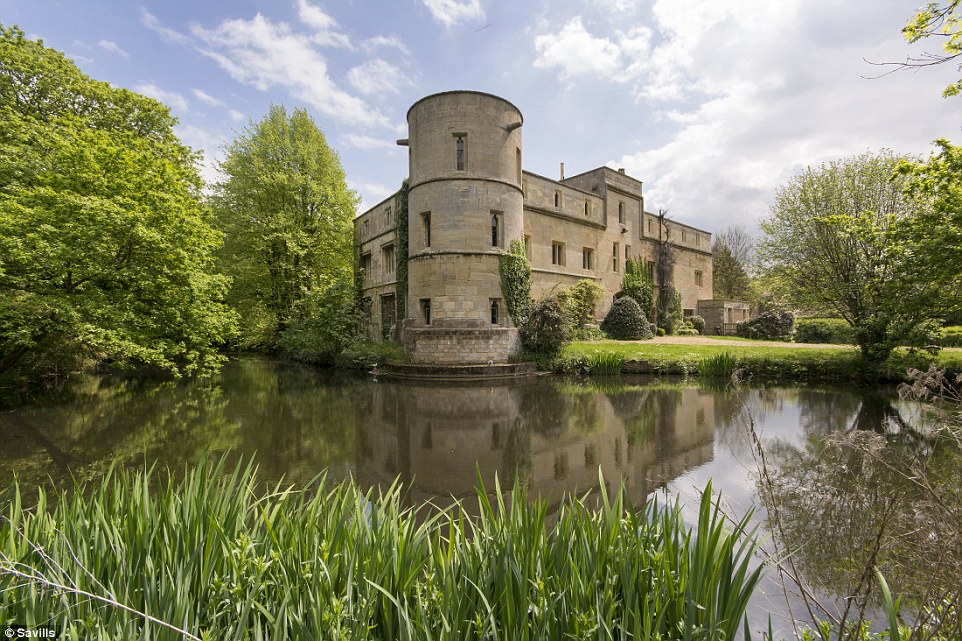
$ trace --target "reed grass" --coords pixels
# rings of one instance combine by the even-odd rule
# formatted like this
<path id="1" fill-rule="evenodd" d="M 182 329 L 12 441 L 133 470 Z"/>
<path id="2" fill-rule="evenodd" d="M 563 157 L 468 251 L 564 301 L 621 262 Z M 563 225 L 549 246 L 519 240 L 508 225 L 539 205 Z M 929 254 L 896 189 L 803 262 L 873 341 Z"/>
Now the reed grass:
<path id="1" fill-rule="evenodd" d="M 626 359 L 623 355 L 611 352 L 596 352 L 588 354 L 588 370 L 591 375 L 617 375 L 621 374 L 624 363 Z"/>
<path id="2" fill-rule="evenodd" d="M 738 358 L 730 352 L 724 352 L 707 356 L 699 363 L 699 375 L 707 378 L 726 379 L 730 379 L 738 367 Z"/>
<path id="3" fill-rule="evenodd" d="M 71 639 L 364 639 L 440 640 L 469 639 L 733 639 L 742 627 L 748 600 L 763 570 L 751 560 L 755 546 L 747 520 L 728 522 L 706 488 L 694 528 L 685 523 L 678 505 L 631 508 L 622 492 L 566 501 L 549 520 L 547 503 L 529 499 L 521 489 L 476 493 L 481 513 L 472 515 L 464 502 L 442 510 L 403 507 L 398 485 L 375 497 L 350 483 L 299 489 L 282 486 L 261 490 L 252 466 L 225 469 L 224 463 L 203 462 L 179 481 L 161 480 L 156 472 L 111 472 L 100 485 L 61 492 L 51 508 L 43 494 L 35 508 L 24 508 L 17 485 L 6 490 L 7 508 L 0 524 L 0 623 L 55 627 Z"/>

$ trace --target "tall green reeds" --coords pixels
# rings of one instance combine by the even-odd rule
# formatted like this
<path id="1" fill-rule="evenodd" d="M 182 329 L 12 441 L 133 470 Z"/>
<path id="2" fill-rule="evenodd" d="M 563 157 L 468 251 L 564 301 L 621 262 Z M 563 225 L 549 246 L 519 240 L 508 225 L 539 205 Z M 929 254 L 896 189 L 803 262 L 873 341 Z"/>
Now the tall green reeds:
<path id="1" fill-rule="evenodd" d="M 738 367 L 738 360 L 736 356 L 728 351 L 703 358 L 699 364 L 698 369 L 699 375 L 707 378 L 730 379 Z"/>
<path id="2" fill-rule="evenodd" d="M 419 640 L 490 639 L 733 639 L 742 627 L 746 604 L 763 571 L 750 565 L 754 544 L 746 521 L 727 523 L 706 489 L 694 529 L 684 523 L 679 507 L 649 503 L 641 510 L 631 509 L 622 493 L 563 503 L 549 526 L 547 503 L 528 500 L 523 491 L 478 490 L 480 513 L 470 514 L 466 503 L 431 513 L 403 507 L 397 486 L 376 497 L 349 483 L 310 489 L 259 490 L 252 467 L 225 470 L 222 464 L 203 463 L 180 482 L 160 483 L 153 473 L 112 473 L 98 487 L 67 490 L 50 509 L 42 496 L 36 508 L 24 509 L 17 486 L 7 491 L 7 509 L 0 525 L 0 624 L 49 625 L 76 639 L 396 639 Z"/>

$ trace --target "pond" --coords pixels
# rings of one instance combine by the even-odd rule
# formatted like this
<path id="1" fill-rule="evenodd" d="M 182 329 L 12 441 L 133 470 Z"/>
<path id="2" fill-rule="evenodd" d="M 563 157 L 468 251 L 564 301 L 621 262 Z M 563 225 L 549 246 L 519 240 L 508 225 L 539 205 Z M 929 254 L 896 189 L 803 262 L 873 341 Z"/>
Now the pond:
<path id="1" fill-rule="evenodd" d="M 732 517 L 753 509 L 769 550 L 797 549 L 792 561 L 826 603 L 840 607 L 839 595 L 850 594 L 852 578 L 844 569 L 859 565 L 852 555 L 871 538 L 864 511 L 873 510 L 872 497 L 883 497 L 899 479 L 862 459 L 853 473 L 854 453 L 838 450 L 839 434 L 872 434 L 911 453 L 931 446 L 927 415 L 917 403 L 900 399 L 892 390 L 803 387 L 703 387 L 695 381 L 636 379 L 565 379 L 549 377 L 465 384 L 374 379 L 261 360 L 240 360 L 229 363 L 216 380 L 202 384 L 165 384 L 101 377 L 75 378 L 55 399 L 0 412 L 0 441 L 5 451 L 0 466 L 0 483 L 7 486 L 16 475 L 25 485 L 66 485 L 73 478 L 96 481 L 114 461 L 125 466 L 155 465 L 181 471 L 205 452 L 226 453 L 234 460 L 254 458 L 264 479 L 306 484 L 324 470 L 334 480 L 352 477 L 364 487 L 387 487 L 398 477 L 406 486 L 406 502 L 445 504 L 453 496 L 471 501 L 479 476 L 488 490 L 520 481 L 555 509 L 565 495 L 595 492 L 599 486 L 599 467 L 608 490 L 622 486 L 637 505 L 653 494 L 690 505 L 710 480 Z M 753 626 L 762 627 L 771 612 L 776 628 L 787 631 L 788 617 L 808 618 L 797 595 L 785 597 L 775 571 L 752 605 Z M 773 521 L 759 497 L 760 462 L 753 441 L 765 450 L 770 492 L 784 505 L 777 537 L 765 534 Z"/>

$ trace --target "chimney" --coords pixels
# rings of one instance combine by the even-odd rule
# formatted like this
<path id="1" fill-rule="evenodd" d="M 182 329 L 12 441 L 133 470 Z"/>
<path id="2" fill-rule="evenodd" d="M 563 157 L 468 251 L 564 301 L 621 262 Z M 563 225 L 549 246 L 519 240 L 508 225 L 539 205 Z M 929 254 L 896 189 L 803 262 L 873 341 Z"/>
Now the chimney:
<path id="1" fill-rule="evenodd" d="M 618 172 L 622 174 L 625 174 L 625 168 L 618 168 Z"/>
<path id="2" fill-rule="evenodd" d="M 565 171 L 564 162 L 560 162 L 560 180 L 563 181 L 565 177 Z"/>

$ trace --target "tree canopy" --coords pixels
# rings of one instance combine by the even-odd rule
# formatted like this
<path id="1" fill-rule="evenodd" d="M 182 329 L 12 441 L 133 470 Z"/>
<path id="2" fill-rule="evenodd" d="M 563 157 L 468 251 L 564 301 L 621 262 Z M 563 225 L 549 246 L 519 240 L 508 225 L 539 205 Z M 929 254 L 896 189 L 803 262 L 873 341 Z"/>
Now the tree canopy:
<path id="1" fill-rule="evenodd" d="M 712 249 L 713 273 L 713 287 L 714 297 L 721 299 L 746 300 L 750 297 L 750 278 L 748 272 L 754 248 L 754 241 L 743 227 L 735 225 L 727 228 L 715 236 Z"/>
<path id="2" fill-rule="evenodd" d="M 768 219 L 761 224 L 764 235 L 758 250 L 765 273 L 780 286 L 790 301 L 806 310 L 837 313 L 855 328 L 857 342 L 865 356 L 880 361 L 896 346 L 926 340 L 926 327 L 941 319 L 952 292 L 944 291 L 949 271 L 925 271 L 922 256 L 928 250 L 924 244 L 947 230 L 943 225 L 923 231 L 935 215 L 919 190 L 909 191 L 909 172 L 898 168 L 915 167 L 906 159 L 886 150 L 878 154 L 866 154 L 806 169 L 778 191 Z"/>
<path id="3" fill-rule="evenodd" d="M 59 52 L 27 38 L 18 28 L 0 28 L 0 375 L 15 368 L 34 378 L 95 361 L 128 366 L 152 366 L 178 375 L 211 369 L 221 360 L 214 346 L 230 337 L 236 318 L 222 302 L 227 280 L 212 273 L 213 253 L 222 239 L 209 223 L 200 196 L 202 184 L 192 150 L 181 144 L 172 131 L 175 121 L 165 106 L 146 97 L 89 78 Z"/>
<path id="4" fill-rule="evenodd" d="M 949 0 L 945 2 L 930 2 L 918 11 L 902 30 L 904 36 L 911 44 L 936 35 L 942 42 L 943 54 L 926 53 L 922 58 L 909 58 L 902 66 L 907 67 L 919 67 L 945 63 L 957 59 L 962 53 L 962 16 L 959 9 L 962 0 Z M 943 96 L 954 96 L 962 92 L 962 80 L 949 84 L 943 92 Z"/>
<path id="5" fill-rule="evenodd" d="M 357 197 L 347 186 L 339 158 L 328 146 L 324 135 L 305 111 L 297 109 L 290 116 L 283 106 L 272 106 L 263 120 L 251 124 L 229 147 L 221 168 L 226 178 L 216 186 L 213 201 L 220 225 L 226 236 L 220 263 L 233 280 L 228 300 L 242 315 L 241 346 L 248 349 L 272 350 L 282 347 L 304 352 L 317 351 L 335 353 L 354 327 L 350 309 L 353 299 L 353 221 Z"/>

